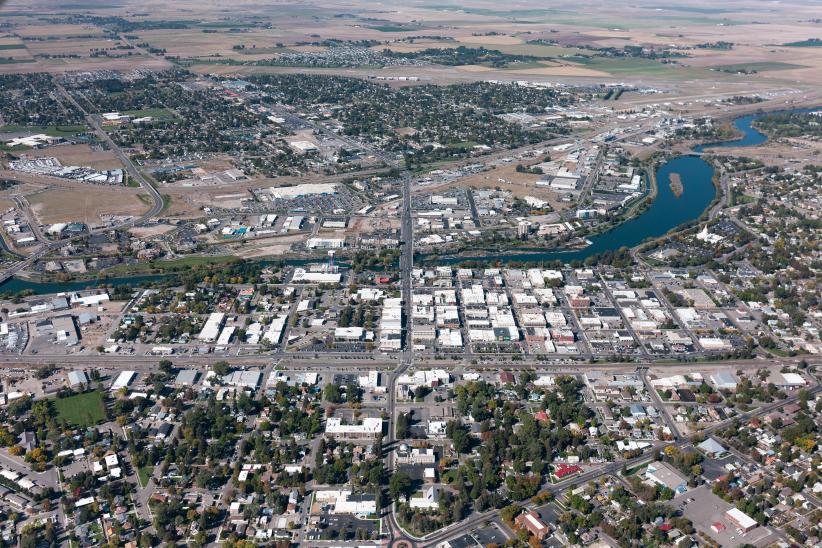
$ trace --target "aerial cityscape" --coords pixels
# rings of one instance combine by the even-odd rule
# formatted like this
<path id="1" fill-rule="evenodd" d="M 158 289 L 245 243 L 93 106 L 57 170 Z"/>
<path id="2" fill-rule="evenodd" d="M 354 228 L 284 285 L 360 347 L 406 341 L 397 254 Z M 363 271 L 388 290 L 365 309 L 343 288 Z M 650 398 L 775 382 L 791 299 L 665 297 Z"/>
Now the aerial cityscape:
<path id="1" fill-rule="evenodd" d="M 0 3 L 0 544 L 23 547 L 528 547 L 822 547 L 822 5 L 816 0 L 693 0 L 610 2 L 450 0 L 179 0 L 10 0 Z"/>

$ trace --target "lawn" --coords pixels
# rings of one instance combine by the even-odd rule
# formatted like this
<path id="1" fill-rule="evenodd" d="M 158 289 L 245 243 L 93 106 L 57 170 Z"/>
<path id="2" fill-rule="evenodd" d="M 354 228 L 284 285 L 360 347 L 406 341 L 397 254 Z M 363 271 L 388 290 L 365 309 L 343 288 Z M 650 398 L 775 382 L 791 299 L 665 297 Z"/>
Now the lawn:
<path id="1" fill-rule="evenodd" d="M 154 467 L 152 466 L 146 466 L 139 468 L 137 472 L 138 478 L 142 487 L 145 488 L 147 484 L 153 473 Z"/>
<path id="2" fill-rule="evenodd" d="M 65 420 L 67 423 L 78 426 L 85 427 L 96 424 L 106 419 L 105 407 L 102 394 L 97 391 L 92 391 L 65 398 L 59 398 L 53 401 L 59 419 Z"/>

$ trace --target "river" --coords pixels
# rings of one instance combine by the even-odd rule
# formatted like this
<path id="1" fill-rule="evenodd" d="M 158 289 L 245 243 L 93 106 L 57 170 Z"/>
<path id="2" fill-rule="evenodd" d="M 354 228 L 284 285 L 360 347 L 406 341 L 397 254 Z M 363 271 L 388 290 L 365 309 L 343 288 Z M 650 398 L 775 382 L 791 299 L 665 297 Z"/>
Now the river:
<path id="1" fill-rule="evenodd" d="M 608 251 L 614 251 L 622 247 L 632 247 L 649 238 L 656 238 L 679 226 L 696 219 L 701 215 L 716 196 L 716 189 L 713 184 L 714 168 L 700 157 L 687 155 L 673 158 L 662 164 L 656 169 L 657 197 L 644 212 L 607 231 L 589 238 L 591 244 L 585 248 L 574 250 L 535 251 L 522 253 L 512 252 L 466 257 L 445 257 L 429 261 L 439 264 L 455 264 L 468 261 L 477 261 L 491 263 L 550 261 L 559 260 L 566 262 L 585 259 L 593 255 Z M 26 290 L 39 294 L 73 291 L 103 286 L 139 285 L 160 281 L 167 275 L 158 274 L 71 282 L 36 282 L 13 278 L 0 285 L 0 293 L 15 293 Z M 693 148 L 698 153 L 713 148 L 754 146 L 766 142 L 768 137 L 752 127 L 752 122 L 763 114 L 759 113 L 740 117 L 734 120 L 735 127 L 743 136 L 738 139 L 700 145 Z M 672 172 L 680 175 L 684 188 L 683 194 L 677 199 L 669 185 Z M 794 112 L 808 112 L 814 109 L 802 109 L 790 110 Z M 292 261 L 296 264 L 303 264 L 307 261 Z"/>
<path id="2" fill-rule="evenodd" d="M 614 251 L 622 247 L 633 247 L 648 239 L 660 237 L 679 226 L 699 218 L 716 196 L 716 189 L 712 181 L 715 169 L 699 156 L 686 155 L 673 158 L 657 167 L 656 176 L 658 190 L 656 198 L 645 211 L 629 220 L 607 231 L 589 238 L 591 244 L 581 249 L 526 252 L 508 252 L 467 257 L 446 257 L 430 261 L 439 264 L 456 264 L 468 261 L 496 263 L 525 262 L 548 262 L 560 260 L 566 263 L 576 260 L 583 260 L 593 255 L 608 251 Z M 715 148 L 743 147 L 759 145 L 767 141 L 767 136 L 754 128 L 751 123 L 763 115 L 784 112 L 811 112 L 817 108 L 800 108 L 787 110 L 746 115 L 735 119 L 734 126 L 742 134 L 740 138 L 694 146 L 693 151 L 698 154 Z M 672 172 L 679 174 L 684 187 L 684 193 L 677 199 L 669 185 Z"/>

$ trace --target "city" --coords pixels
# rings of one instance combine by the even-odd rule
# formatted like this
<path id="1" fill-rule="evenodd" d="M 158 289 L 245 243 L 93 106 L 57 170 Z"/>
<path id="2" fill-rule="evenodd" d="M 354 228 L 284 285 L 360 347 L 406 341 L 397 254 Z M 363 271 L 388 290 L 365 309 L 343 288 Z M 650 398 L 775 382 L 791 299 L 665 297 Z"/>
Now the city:
<path id="1" fill-rule="evenodd" d="M 336 3 L 218 5 L 20 0 L 0 7 L 0 496 L 0 540 L 8 546 L 374 546 L 460 548 L 483 546 L 815 546 L 822 542 L 822 351 L 819 271 L 822 266 L 822 100 L 817 13 L 801 1 L 779 6 L 753 0 L 726 9 L 686 0 L 669 7 L 521 3 L 507 11 L 481 0 L 460 4 Z"/>

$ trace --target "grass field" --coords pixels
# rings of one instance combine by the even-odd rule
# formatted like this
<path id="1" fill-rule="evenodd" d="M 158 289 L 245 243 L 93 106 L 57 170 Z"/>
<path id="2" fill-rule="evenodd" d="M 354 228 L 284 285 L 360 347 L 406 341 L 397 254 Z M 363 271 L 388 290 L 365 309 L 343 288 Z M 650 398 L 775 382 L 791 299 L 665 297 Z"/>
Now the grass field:
<path id="1" fill-rule="evenodd" d="M 579 64 L 590 69 L 609 73 L 615 75 L 672 76 L 683 69 L 674 65 L 664 64 L 655 60 L 636 58 L 616 58 L 575 56 L 566 58 L 566 60 Z"/>
<path id="2" fill-rule="evenodd" d="M 106 419 L 105 408 L 102 395 L 99 391 L 92 391 L 65 398 L 54 400 L 54 405 L 59 419 L 64 420 L 70 424 L 82 427 L 86 427 L 94 425 Z"/>
<path id="3" fill-rule="evenodd" d="M 146 108 L 146 109 L 126 111 L 122 113 L 136 118 L 145 117 L 151 117 L 157 120 L 165 121 L 178 119 L 175 115 L 166 108 Z"/>
<path id="4" fill-rule="evenodd" d="M 751 71 L 762 72 L 798 69 L 803 68 L 807 68 L 806 66 L 789 63 L 779 62 L 753 62 L 749 63 L 743 63 L 711 66 L 710 69 L 728 72 L 753 72 Z"/>
<path id="5" fill-rule="evenodd" d="M 88 127 L 84 126 L 30 126 L 10 125 L 0 126 L 0 134 L 7 133 L 19 133 L 23 132 L 40 133 L 55 137 L 65 137 L 75 135 L 87 131 Z"/>
<path id="6" fill-rule="evenodd" d="M 822 47 L 822 39 L 815 38 L 817 39 L 807 39 L 807 40 L 791 42 L 783 44 L 781 45 L 788 47 Z"/>

